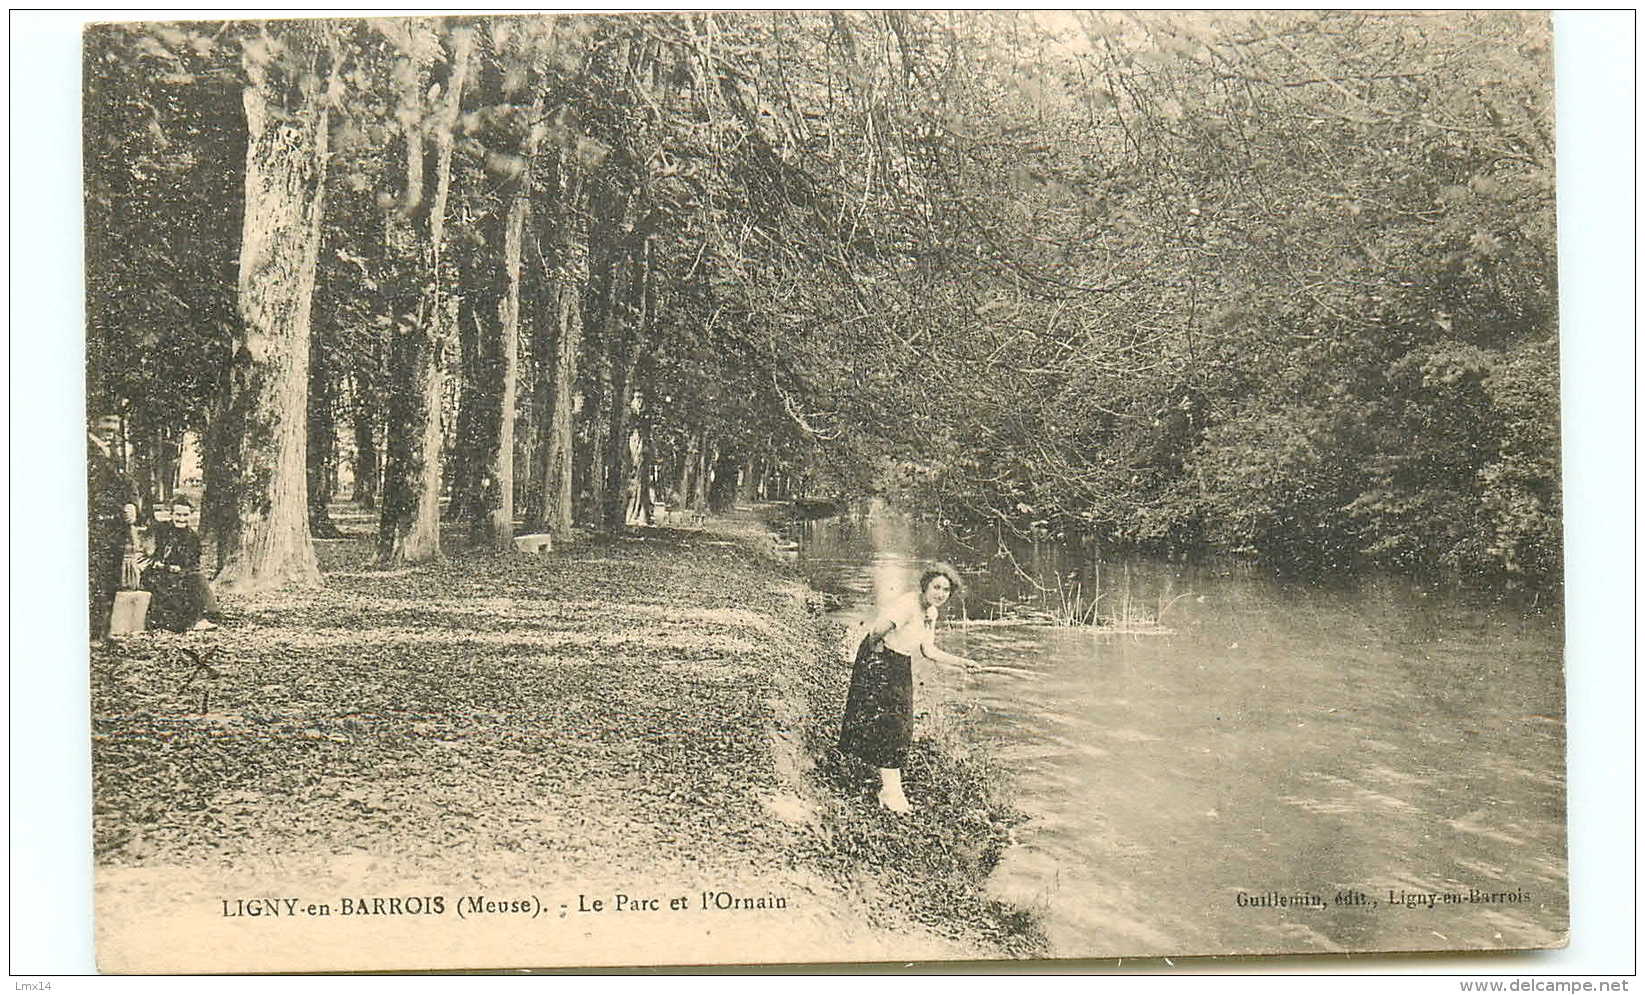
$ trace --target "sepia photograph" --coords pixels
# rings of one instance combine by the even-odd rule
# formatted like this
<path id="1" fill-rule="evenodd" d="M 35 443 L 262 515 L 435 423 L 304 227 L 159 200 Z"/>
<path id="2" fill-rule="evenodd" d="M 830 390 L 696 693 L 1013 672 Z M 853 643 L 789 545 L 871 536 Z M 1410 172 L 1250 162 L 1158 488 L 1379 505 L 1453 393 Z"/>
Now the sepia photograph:
<path id="1" fill-rule="evenodd" d="M 1559 254 L 1555 206 L 1554 30 L 1539 12 L 787 10 L 99 22 L 81 34 L 87 564 L 90 826 L 97 971 L 124 974 L 1002 962 L 1548 950 L 1571 943 Z"/>

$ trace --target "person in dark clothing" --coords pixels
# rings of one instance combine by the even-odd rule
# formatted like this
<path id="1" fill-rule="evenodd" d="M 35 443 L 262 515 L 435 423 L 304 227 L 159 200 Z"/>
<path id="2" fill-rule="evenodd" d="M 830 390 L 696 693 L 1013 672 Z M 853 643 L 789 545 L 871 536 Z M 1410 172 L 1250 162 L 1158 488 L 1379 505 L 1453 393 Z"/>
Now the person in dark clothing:
<path id="1" fill-rule="evenodd" d="M 94 419 L 88 429 L 87 460 L 88 494 L 88 583 L 90 602 L 90 633 L 93 640 L 102 640 L 108 636 L 115 593 L 120 588 L 123 559 L 137 518 L 137 489 L 113 457 L 113 445 L 121 424 L 118 415 L 103 415 Z"/>
<path id="2" fill-rule="evenodd" d="M 879 803 L 889 811 L 906 814 L 912 807 L 904 794 L 901 772 L 913 733 L 913 700 L 912 657 L 917 653 L 934 662 L 962 669 L 982 669 L 974 661 L 945 652 L 935 645 L 934 627 L 940 609 L 960 587 L 959 573 L 946 564 L 937 564 L 920 575 L 918 588 L 889 602 L 865 628 L 856 652 L 839 740 L 840 750 L 877 767 L 880 779 Z"/>
<path id="3" fill-rule="evenodd" d="M 148 618 L 151 627 L 170 629 L 174 631 L 201 631 L 217 628 L 203 617 L 210 601 L 210 591 L 201 569 L 201 542 L 198 532 L 192 527 L 193 505 L 184 495 L 176 495 L 171 501 L 171 521 L 156 526 L 154 550 L 143 576 L 144 587 L 153 594 Z"/>

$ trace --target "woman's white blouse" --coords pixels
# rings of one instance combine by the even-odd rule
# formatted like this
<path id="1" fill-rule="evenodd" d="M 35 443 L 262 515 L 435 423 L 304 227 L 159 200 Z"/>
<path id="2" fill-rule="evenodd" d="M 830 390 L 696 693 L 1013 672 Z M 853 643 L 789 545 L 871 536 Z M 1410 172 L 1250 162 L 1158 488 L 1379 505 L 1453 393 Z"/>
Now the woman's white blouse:
<path id="1" fill-rule="evenodd" d="M 909 592 L 893 600 L 880 614 L 879 623 L 890 621 L 896 626 L 883 638 L 884 645 L 893 651 L 908 656 L 914 656 L 928 640 L 933 631 L 936 613 L 935 606 L 928 609 L 921 606 L 918 592 Z"/>

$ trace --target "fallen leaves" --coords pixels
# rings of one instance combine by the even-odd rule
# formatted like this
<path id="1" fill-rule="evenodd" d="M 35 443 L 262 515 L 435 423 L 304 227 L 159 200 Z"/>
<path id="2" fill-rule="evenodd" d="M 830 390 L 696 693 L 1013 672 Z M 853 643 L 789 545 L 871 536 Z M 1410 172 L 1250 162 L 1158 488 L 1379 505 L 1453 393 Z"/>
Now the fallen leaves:
<path id="1" fill-rule="evenodd" d="M 752 846 L 766 822 L 753 791 L 772 782 L 766 737 L 769 670 L 782 659 L 769 620 L 744 606 L 762 601 L 771 573 L 756 559 L 705 545 L 684 569 L 677 537 L 666 543 L 597 543 L 547 560 L 464 558 L 412 571 L 339 570 L 320 591 L 287 591 L 223 606 L 233 620 L 205 644 L 156 634 L 94 651 L 94 757 L 98 858 L 107 863 L 190 862 L 209 849 L 230 859 L 286 851 L 363 849 L 438 863 L 469 850 L 545 845 L 543 807 L 575 811 L 590 855 L 617 845 L 641 861 L 648 846 L 694 839 L 707 848 Z M 365 542 L 329 546 L 323 556 L 358 565 Z M 208 714 L 199 710 L 208 675 L 194 662 L 213 652 Z"/>
<path id="2" fill-rule="evenodd" d="M 973 772 L 933 757 L 916 771 L 923 785 L 940 783 L 970 815 L 945 827 L 946 802 L 911 824 L 892 822 L 813 768 L 836 730 L 846 673 L 831 662 L 802 593 L 782 567 L 742 546 L 686 533 L 642 542 L 589 542 L 546 558 L 454 556 L 445 563 L 391 575 L 365 569 L 369 540 L 328 543 L 320 553 L 330 572 L 324 589 L 274 592 L 254 600 L 224 599 L 228 623 L 207 638 L 156 634 L 93 649 L 92 681 L 96 857 L 103 866 L 227 866 L 366 858 L 386 863 L 393 878 L 459 881 L 506 858 L 561 877 L 587 870 L 652 880 L 664 864 L 723 881 L 750 867 L 824 870 L 847 890 L 866 869 L 912 909 L 860 912 L 894 930 L 927 919 L 949 936 L 989 939 L 987 912 L 964 895 L 981 864 L 975 854 L 954 856 L 956 833 L 996 847 L 998 811 L 960 787 Z M 774 755 L 774 729 L 788 729 L 799 759 Z M 200 710 L 205 682 L 211 711 Z"/>

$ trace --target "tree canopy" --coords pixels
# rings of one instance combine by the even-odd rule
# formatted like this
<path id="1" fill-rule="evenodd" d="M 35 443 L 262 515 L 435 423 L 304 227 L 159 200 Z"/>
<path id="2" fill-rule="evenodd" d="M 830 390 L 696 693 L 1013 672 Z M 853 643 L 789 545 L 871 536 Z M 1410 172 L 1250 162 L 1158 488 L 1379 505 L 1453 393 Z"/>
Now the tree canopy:
<path id="1" fill-rule="evenodd" d="M 1035 536 L 1084 535 L 1135 548 L 1240 552 L 1291 566 L 1381 565 L 1557 579 L 1560 559 L 1550 51 L 1545 17 L 1505 12 L 1099 13 L 774 11 L 105 25 L 85 35 L 89 391 L 129 412 L 152 450 L 181 428 L 244 437 L 234 358 L 246 340 L 247 181 L 288 153 L 317 163 L 317 256 L 302 337 L 308 502 L 321 504 L 342 467 L 364 500 L 384 502 L 384 561 L 439 555 L 425 539 L 431 507 L 473 522 L 475 542 L 504 544 L 517 511 L 531 528 L 620 527 L 665 499 L 689 506 L 754 493 L 887 493 L 918 510 Z M 247 90 L 275 122 L 307 121 L 316 139 L 295 153 L 258 146 Z"/>

